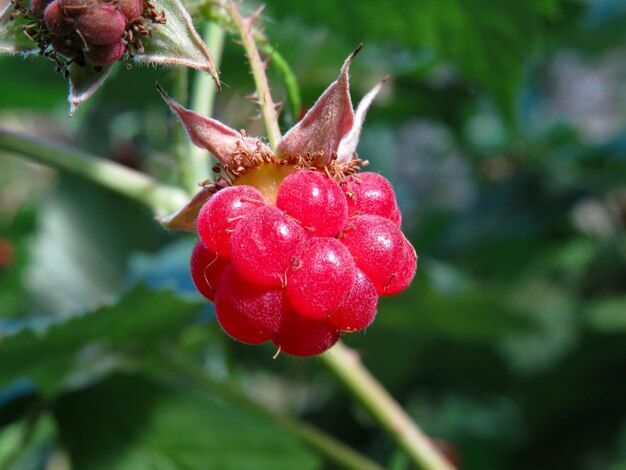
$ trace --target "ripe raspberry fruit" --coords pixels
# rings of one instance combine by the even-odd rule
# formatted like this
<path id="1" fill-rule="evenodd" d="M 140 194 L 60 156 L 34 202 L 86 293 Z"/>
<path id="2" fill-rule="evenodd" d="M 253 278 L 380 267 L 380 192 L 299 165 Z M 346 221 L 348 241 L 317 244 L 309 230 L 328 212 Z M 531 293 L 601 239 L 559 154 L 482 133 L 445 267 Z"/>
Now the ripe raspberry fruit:
<path id="1" fill-rule="evenodd" d="M 304 357 L 320 354 L 336 343 L 340 334 L 363 330 L 375 319 L 379 296 L 396 294 L 408 286 L 415 273 L 417 257 L 413 248 L 400 230 L 401 216 L 391 183 L 376 173 L 358 173 L 364 162 L 357 157 L 356 150 L 366 110 L 382 86 L 382 81 L 363 98 L 356 111 L 352 109 L 348 86 L 348 70 L 357 49 L 346 61 L 337 80 L 331 84 L 304 117 L 271 149 L 263 140 L 250 137 L 215 120 L 203 117 L 182 107 L 161 91 L 164 99 L 177 114 L 194 144 L 209 150 L 219 162 L 214 169 L 235 187 L 223 189 L 219 182 L 214 185 L 214 194 L 200 211 L 196 228 L 209 249 L 230 257 L 230 263 L 223 273 L 215 294 L 217 316 L 224 329 L 232 336 L 246 342 L 257 343 L 270 338 L 284 353 Z M 264 197 L 255 196 L 258 206 L 234 209 L 230 203 L 245 185 L 255 187 Z M 172 227 L 188 226 L 187 214 L 196 208 L 194 199 L 182 212 L 180 219 L 170 218 Z"/>
<path id="2" fill-rule="evenodd" d="M 320 172 L 304 170 L 292 173 L 283 180 L 278 190 L 276 205 L 300 222 L 310 236 L 335 236 L 346 224 L 348 208 L 342 189 L 337 182 Z"/>
<path id="3" fill-rule="evenodd" d="M 301 253 L 306 237 L 304 229 L 295 221 L 276 207 L 267 205 L 259 208 L 240 221 L 230 239 L 230 253 L 232 264 L 239 274 L 250 281 L 263 285 L 280 287 L 285 285 L 285 275 L 295 257 Z"/>
<path id="4" fill-rule="evenodd" d="M 337 239 L 326 237 L 316 237 L 310 239 L 304 247 L 302 254 L 297 257 L 287 274 L 285 293 L 291 305 L 297 314 L 310 318 L 319 319 L 328 317 L 340 304 L 344 302 L 354 282 L 355 272 L 355 264 L 350 252 Z"/>
<path id="5" fill-rule="evenodd" d="M 397 260 L 397 267 L 390 281 L 386 286 L 383 295 L 387 296 L 394 295 L 403 291 L 409 286 L 412 281 L 416 271 L 417 263 L 417 255 L 414 248 L 408 240 L 403 236 L 404 240 L 402 253 L 401 257 Z"/>
<path id="6" fill-rule="evenodd" d="M 387 179 L 377 173 L 367 172 L 362 172 L 355 176 L 349 178 L 346 187 L 346 194 L 350 215 L 368 214 L 381 216 L 396 222 L 399 227 L 399 211 L 395 197 L 395 193 L 391 184 Z"/>
<path id="7" fill-rule="evenodd" d="M 354 257 L 356 265 L 372 280 L 379 295 L 385 295 L 388 284 L 398 276 L 401 260 L 408 255 L 405 251 L 405 238 L 392 221 L 377 215 L 361 215 L 351 219 L 351 226 L 344 231 L 344 236 L 341 240 L 346 246 Z"/>
<path id="8" fill-rule="evenodd" d="M 353 332 L 362 330 L 371 324 L 374 320 L 376 315 L 378 303 L 378 297 L 375 286 L 372 282 L 360 269 L 356 268 L 354 283 L 345 301 L 337 309 L 330 318 L 331 323 L 340 331 L 345 332 Z"/>
<path id="9" fill-rule="evenodd" d="M 250 186 L 235 186 L 222 189 L 210 198 L 200 211 L 197 218 L 197 230 L 200 237 L 208 248 L 225 257 L 230 257 L 230 238 L 238 224 L 243 218 L 265 204 L 264 198 L 259 191 Z"/>
<path id="10" fill-rule="evenodd" d="M 301 316 L 293 312 L 285 311 L 278 333 L 273 339 L 274 344 L 278 347 L 280 351 L 294 356 L 303 357 L 313 356 L 321 353 L 327 350 L 335 344 L 339 338 L 339 334 L 336 327 L 325 319 L 312 319 Z"/>
<path id="11" fill-rule="evenodd" d="M 217 319 L 225 332 L 235 339 L 245 343 L 254 344 L 259 344 L 269 340 L 277 334 L 283 316 L 284 306 L 282 291 L 278 288 L 265 287 L 250 282 L 239 275 L 230 265 L 224 272 L 218 286 L 215 301 L 215 307 Z"/>
<path id="12" fill-rule="evenodd" d="M 229 264 L 229 260 L 218 256 L 215 252 L 211 251 L 199 240 L 194 247 L 191 257 L 190 264 L 191 276 L 195 286 L 202 295 L 209 300 L 214 301 L 216 289 L 223 272 Z"/>

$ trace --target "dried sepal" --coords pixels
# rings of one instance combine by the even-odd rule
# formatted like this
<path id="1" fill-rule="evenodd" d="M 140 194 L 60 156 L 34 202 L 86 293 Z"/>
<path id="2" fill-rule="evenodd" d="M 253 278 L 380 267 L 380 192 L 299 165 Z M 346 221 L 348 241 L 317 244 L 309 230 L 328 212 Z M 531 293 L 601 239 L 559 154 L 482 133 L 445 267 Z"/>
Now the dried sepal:
<path id="1" fill-rule="evenodd" d="M 151 31 L 151 35 L 142 39 L 144 51 L 133 56 L 136 61 L 142 62 L 178 66 L 185 66 L 202 70 L 208 72 L 216 82 L 217 88 L 221 89 L 218 73 L 211 55 L 206 46 L 194 28 L 191 17 L 180 0 L 159 0 L 158 7 L 165 12 L 166 22 L 158 25 Z"/>
<path id="2" fill-rule="evenodd" d="M 355 114 L 353 125 L 351 129 L 340 142 L 337 152 L 337 163 L 344 164 L 349 162 L 354 158 L 360 135 L 363 123 L 369 107 L 382 88 L 385 82 L 388 80 L 389 76 L 387 76 L 382 80 L 369 92 L 364 96 L 357 107 Z"/>
<path id="3" fill-rule="evenodd" d="M 113 65 L 108 65 L 94 68 L 93 66 L 80 66 L 73 62 L 69 67 L 69 73 L 68 77 L 70 83 L 68 100 L 70 104 L 70 115 L 74 114 L 79 106 L 92 96 L 107 78 L 111 71 Z"/>
<path id="4" fill-rule="evenodd" d="M 15 12 L 13 6 L 10 2 L 5 8 L 0 11 L 0 53 L 19 54 L 30 54 L 38 52 L 39 49 L 35 43 L 24 34 L 23 25 L 18 16 L 13 19 Z"/>
<path id="5" fill-rule="evenodd" d="M 164 217 L 157 217 L 157 221 L 165 228 L 169 230 L 174 230 L 193 231 L 196 227 L 196 219 L 199 212 L 202 207 L 211 196 L 217 192 L 219 186 L 212 184 L 202 189 L 183 207 L 171 215 Z"/>
<path id="6" fill-rule="evenodd" d="M 183 107 L 170 98 L 158 84 L 157 88 L 163 98 L 180 119 L 182 124 L 193 143 L 199 147 L 209 150 L 217 159 L 221 164 L 230 165 L 232 156 L 239 153 L 242 145 L 246 146 L 253 150 L 261 146 L 266 148 L 268 153 L 270 150 L 258 139 L 244 136 L 239 132 L 214 119 L 206 117 Z"/>
<path id="7" fill-rule="evenodd" d="M 318 163 L 323 165 L 329 163 L 333 153 L 337 152 L 341 139 L 353 128 L 354 115 L 349 90 L 349 68 L 352 61 L 361 48 L 362 43 L 346 60 L 336 81 L 327 88 L 313 106 L 297 124 L 288 131 L 278 144 L 276 151 L 279 158 L 294 155 L 319 154 L 322 160 Z"/>

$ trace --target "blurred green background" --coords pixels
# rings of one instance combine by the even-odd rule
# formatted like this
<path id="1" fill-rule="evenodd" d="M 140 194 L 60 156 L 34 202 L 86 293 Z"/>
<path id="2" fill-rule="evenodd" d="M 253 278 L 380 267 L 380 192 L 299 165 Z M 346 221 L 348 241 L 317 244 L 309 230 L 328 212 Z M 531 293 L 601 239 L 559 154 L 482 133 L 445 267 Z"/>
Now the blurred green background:
<path id="1" fill-rule="evenodd" d="M 345 340 L 418 423 L 467 469 L 626 469 L 626 3 L 620 0 L 456 0 L 309 2 L 269 0 L 262 17 L 269 40 L 295 69 L 307 107 L 337 75 L 341 63 L 361 40 L 366 45 L 352 66 L 351 85 L 355 102 L 386 73 L 392 76 L 369 113 L 358 154 L 394 183 L 404 218 L 403 227 L 421 258 L 413 287 L 397 297 L 383 299 L 374 326 Z M 5 469 L 82 469 L 297 469 L 334 468 L 332 464 L 271 419 L 250 409 L 231 388 L 271 408 L 309 421 L 392 470 L 410 469 L 407 459 L 316 359 L 273 358 L 273 347 L 247 347 L 229 340 L 214 323 L 211 308 L 195 295 L 187 272 L 193 239 L 189 234 L 165 233 L 145 207 L 72 176 L 0 152 L 0 468 Z M 130 72 L 121 68 L 73 118 L 67 117 L 67 85 L 46 59 L 2 56 L 0 60 L 0 126 L 65 142 L 172 182 L 178 174 L 172 152 L 176 136 L 175 121 L 153 87 L 156 80 L 172 90 L 173 71 L 136 66 Z M 254 89 L 241 48 L 228 36 L 221 68 L 224 90 L 218 99 L 214 116 L 255 136 L 264 130 L 246 96 Z M 269 67 L 275 99 L 285 99 L 279 72 Z M 290 126 L 293 116 L 283 113 L 283 130 Z"/>

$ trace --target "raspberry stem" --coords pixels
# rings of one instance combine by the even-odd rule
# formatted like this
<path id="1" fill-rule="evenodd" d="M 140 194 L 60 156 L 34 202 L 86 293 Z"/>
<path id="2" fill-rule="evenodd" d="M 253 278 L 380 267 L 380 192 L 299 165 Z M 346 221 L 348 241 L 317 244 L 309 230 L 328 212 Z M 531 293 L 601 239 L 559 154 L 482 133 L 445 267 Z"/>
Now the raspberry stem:
<path id="1" fill-rule="evenodd" d="M 77 174 L 89 180 L 146 205 L 152 209 L 155 214 L 164 215 L 174 211 L 188 202 L 188 196 L 184 191 L 178 188 L 161 184 L 144 174 L 111 161 L 74 148 L 17 132 L 0 126 L 0 149 L 23 156 L 49 166 Z"/>
<path id="2" fill-rule="evenodd" d="M 261 59 L 253 36 L 252 25 L 252 21 L 256 18 L 244 18 L 240 13 L 238 4 L 234 2 L 229 2 L 229 13 L 241 37 L 243 46 L 249 61 L 256 87 L 260 109 L 265 124 L 270 147 L 274 150 L 281 137 L 281 133 L 278 123 L 278 116 L 276 110 L 276 105 L 273 101 L 271 95 L 269 85 L 265 71 L 266 65 Z"/>
<path id="3" fill-rule="evenodd" d="M 386 390 L 371 374 L 361 362 L 356 352 L 339 342 L 327 352 L 321 354 L 320 359 L 348 389 L 357 400 L 370 412 L 373 417 L 408 455 L 413 463 L 425 470 L 452 470 L 453 466 L 446 461 L 436 449 L 430 440 Z"/>

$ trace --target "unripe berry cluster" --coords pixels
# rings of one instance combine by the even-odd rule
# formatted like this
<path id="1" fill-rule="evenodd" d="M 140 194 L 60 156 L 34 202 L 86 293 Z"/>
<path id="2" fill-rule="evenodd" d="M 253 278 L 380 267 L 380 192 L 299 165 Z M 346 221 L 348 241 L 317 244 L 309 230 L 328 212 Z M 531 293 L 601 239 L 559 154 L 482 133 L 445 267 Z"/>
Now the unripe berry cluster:
<path id="1" fill-rule="evenodd" d="M 202 208 L 197 217 L 198 240 L 191 257 L 191 274 L 198 291 L 214 303 L 218 322 L 230 336 L 245 343 L 258 344 L 271 340 L 284 352 L 296 356 L 313 356 L 328 349 L 339 339 L 340 334 L 362 330 L 372 323 L 376 314 L 379 296 L 393 295 L 407 288 L 415 273 L 417 256 L 400 229 L 401 218 L 392 185 L 381 175 L 366 172 L 344 178 L 341 184 L 321 171 L 299 170 L 290 174 L 281 182 L 273 202 L 252 186 L 229 186 L 215 193 Z"/>
<path id="2" fill-rule="evenodd" d="M 146 28 L 146 18 L 156 23 L 166 21 L 160 12 L 156 12 L 154 2 L 141 0 L 30 0 L 29 8 L 21 11 L 22 15 L 32 20 L 34 34 L 32 38 L 38 42 L 43 53 L 52 58 L 65 68 L 69 62 L 75 62 L 82 66 L 88 63 L 94 66 L 103 66 L 122 59 L 125 53 L 131 55 L 133 50 L 142 51 L 140 36 L 150 34 L 150 30 Z"/>

